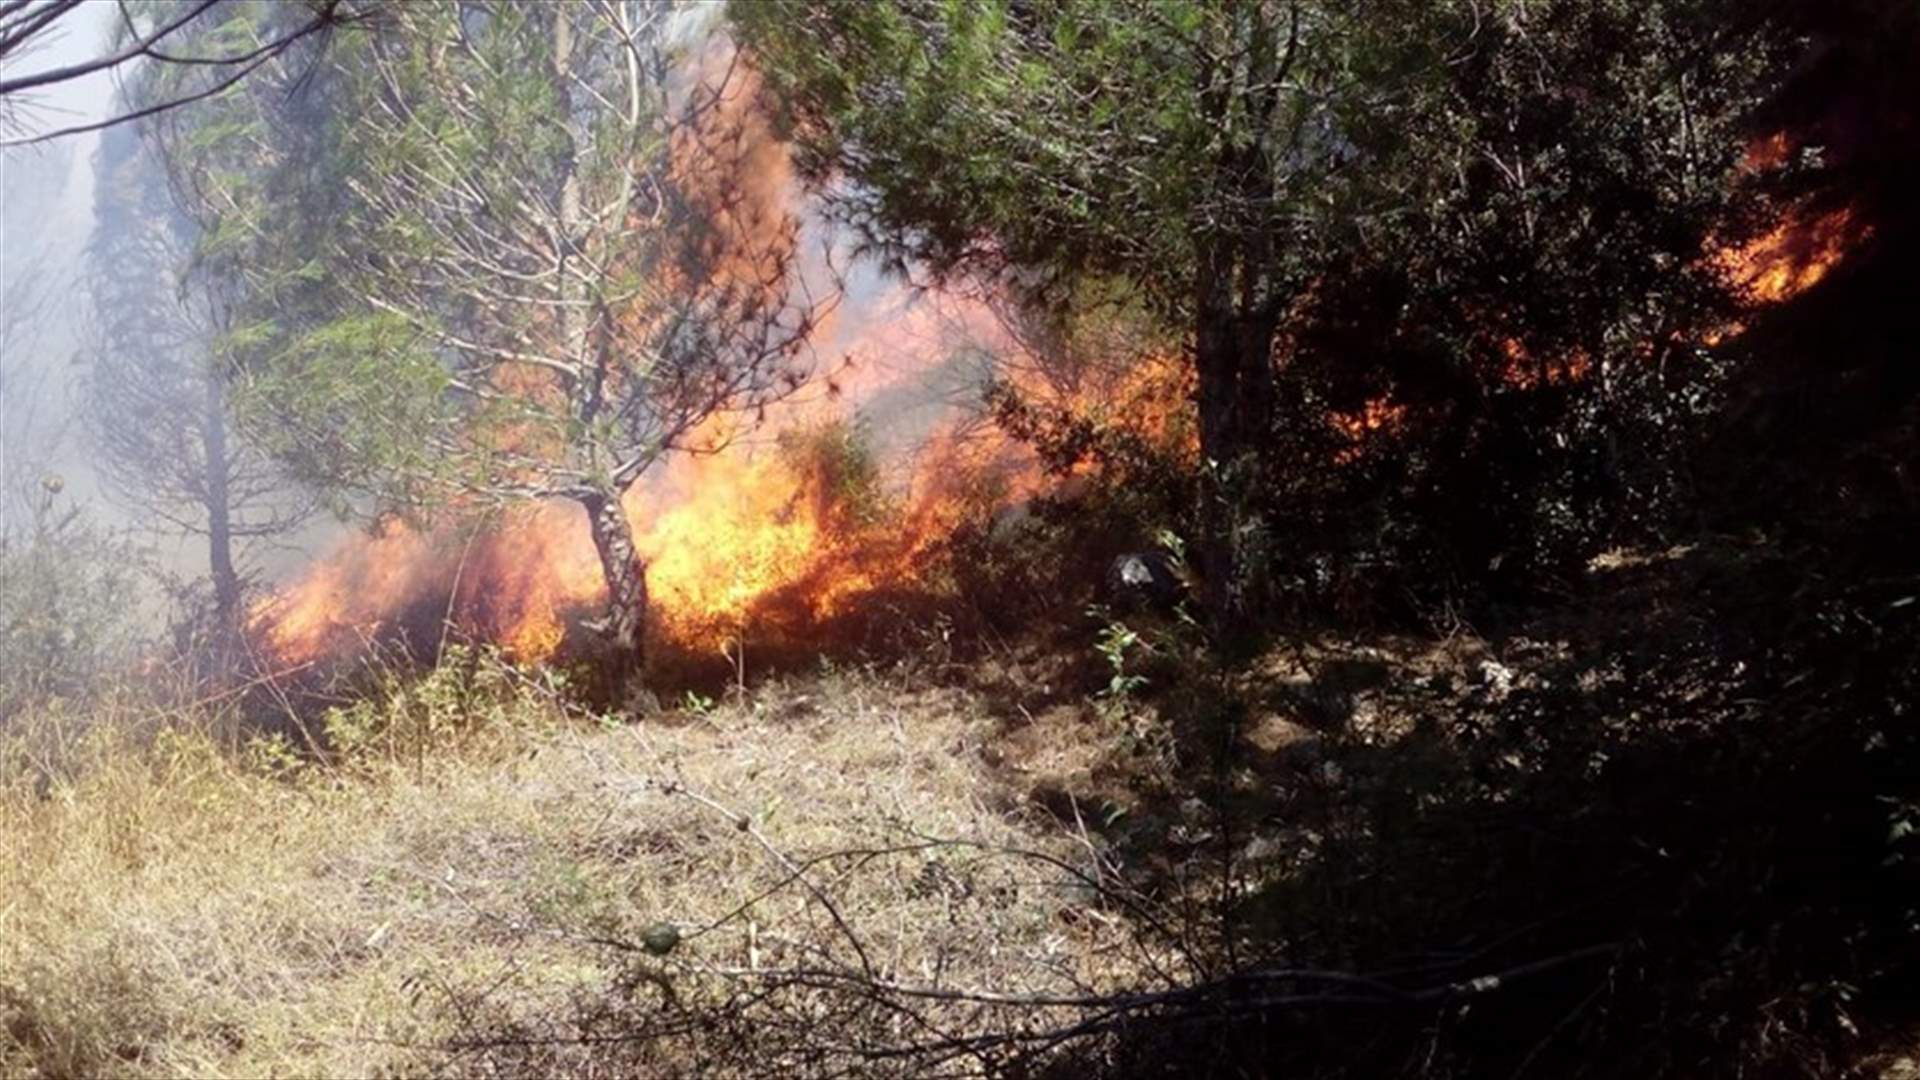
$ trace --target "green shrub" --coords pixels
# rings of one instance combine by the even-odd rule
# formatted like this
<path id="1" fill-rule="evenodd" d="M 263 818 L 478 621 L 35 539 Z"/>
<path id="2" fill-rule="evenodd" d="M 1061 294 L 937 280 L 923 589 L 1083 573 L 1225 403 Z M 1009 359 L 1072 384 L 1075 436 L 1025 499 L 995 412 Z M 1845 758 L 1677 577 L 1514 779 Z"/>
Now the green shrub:
<path id="1" fill-rule="evenodd" d="M 17 713 L 25 706 L 57 697 L 75 698 L 89 695 L 109 671 L 130 659 L 138 639 L 136 615 L 146 565 L 144 552 L 127 536 L 104 527 L 64 493 L 58 477 L 49 476 L 31 501 L 25 521 L 0 523 L 0 722 Z"/>
<path id="2" fill-rule="evenodd" d="M 418 765 L 440 753 L 472 749 L 503 732 L 558 719 L 565 707 L 565 676 L 544 667 L 522 667 L 509 662 L 496 649 L 450 645 L 438 666 L 421 675 L 394 670 L 382 671 L 371 691 L 351 704 L 328 709 L 320 719 L 327 752 L 336 766 L 363 770 L 391 764 Z M 270 768 L 283 767 L 293 759 L 285 737 L 256 743 L 255 756 Z"/>

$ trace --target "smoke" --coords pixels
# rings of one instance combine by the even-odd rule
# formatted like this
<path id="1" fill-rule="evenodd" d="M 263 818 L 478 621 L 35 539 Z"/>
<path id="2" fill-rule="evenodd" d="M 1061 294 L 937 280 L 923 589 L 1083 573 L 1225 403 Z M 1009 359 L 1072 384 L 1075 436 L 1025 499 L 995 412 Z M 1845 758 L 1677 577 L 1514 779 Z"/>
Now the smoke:
<path id="1" fill-rule="evenodd" d="M 5 495 L 0 510 L 12 522 L 25 511 L 21 500 L 46 477 L 58 477 L 67 498 L 88 503 L 99 502 L 99 489 L 75 436 L 75 398 L 79 380 L 75 362 L 90 315 L 79 281 L 83 254 L 92 229 L 91 140 L 77 140 L 40 147 L 14 147 L 0 150 L 0 457 Z"/>
<path id="2" fill-rule="evenodd" d="M 81 423 L 99 321 L 86 286 L 89 271 L 113 272 L 113 267 L 89 267 L 88 260 L 112 226 L 98 210 L 101 133 L 91 132 L 43 143 L 0 147 L 0 480 L 0 525 L 18 528 L 53 485 L 62 507 L 77 507 L 104 528 L 140 535 L 158 571 L 187 580 L 205 572 L 204 543 L 185 536 L 144 508 L 116 500 L 98 468 Z M 27 137 L 56 128 L 102 121 L 112 113 L 121 78 L 139 79 L 144 61 L 133 61 L 114 73 L 102 72 L 57 82 L 26 99 L 9 98 L 10 136 Z M 85 5 L 63 18 L 43 46 L 6 59 L 9 75 L 65 66 L 100 56 L 109 46 L 118 17 L 114 4 Z M 173 284 L 163 279 L 138 284 L 165 295 Z M 116 136 L 133 138 L 133 129 L 119 128 Z"/>

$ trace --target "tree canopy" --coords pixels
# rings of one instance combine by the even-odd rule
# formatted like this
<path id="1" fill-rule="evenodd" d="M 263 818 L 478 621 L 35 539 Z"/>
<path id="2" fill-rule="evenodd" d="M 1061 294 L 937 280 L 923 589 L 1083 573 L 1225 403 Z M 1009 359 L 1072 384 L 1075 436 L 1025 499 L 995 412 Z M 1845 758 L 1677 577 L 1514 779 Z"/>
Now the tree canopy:
<path id="1" fill-rule="evenodd" d="M 797 225 L 784 208 L 747 190 L 737 126 L 746 115 L 726 74 L 686 76 L 701 38 L 664 4 L 611 2 L 582 5 L 416 4 L 394 10 L 376 35 L 336 44 L 317 70 L 248 84 L 249 94 L 171 126 L 165 140 L 208 222 L 201 257 L 230 263 L 248 296 L 226 343 L 235 358 L 239 405 L 282 458 L 333 489 L 363 492 L 388 509 L 423 514 L 564 498 L 586 506 L 604 560 L 621 647 L 634 648 L 645 591 L 621 497 L 662 455 L 688 448 L 710 417 L 755 409 L 797 387 L 817 307 L 795 269 Z M 277 10 L 240 13 L 209 33 L 269 38 Z"/>
<path id="2" fill-rule="evenodd" d="M 951 276 L 987 277 L 1043 307 L 1065 303 L 1089 274 L 1123 278 L 1181 333 L 1195 368 L 1201 445 L 1215 479 L 1201 509 L 1217 612 L 1245 607 L 1242 538 L 1263 528 L 1246 495 L 1276 460 L 1271 441 L 1326 422 L 1327 412 L 1393 396 L 1470 404 L 1497 386 L 1669 349 L 1724 317 L 1726 282 L 1701 258 L 1709 237 L 1742 229 L 1742 119 L 1768 93 L 1779 34 L 1710 0 L 1544 4 L 1251 2 L 1130 5 L 1064 0 L 855 5 L 791 0 L 735 4 L 732 15 L 772 86 L 809 177 L 871 248 Z"/>

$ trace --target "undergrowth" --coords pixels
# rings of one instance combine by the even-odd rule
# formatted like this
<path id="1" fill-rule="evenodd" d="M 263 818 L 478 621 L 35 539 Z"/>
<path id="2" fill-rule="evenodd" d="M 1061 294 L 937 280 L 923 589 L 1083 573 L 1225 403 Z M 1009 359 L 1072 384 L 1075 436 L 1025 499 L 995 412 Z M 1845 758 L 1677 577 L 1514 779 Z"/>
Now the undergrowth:
<path id="1" fill-rule="evenodd" d="M 1499 636 L 1292 638 L 1245 665 L 1211 661 L 1199 630 L 1176 616 L 1101 613 L 1079 625 L 1080 646 L 996 650 L 956 685 L 943 664 L 816 669 L 636 720 L 584 711 L 554 676 L 460 649 L 419 676 L 388 671 L 293 735 L 249 735 L 230 712 L 104 696 L 84 717 L 57 703 L 18 719 L 0 743 L 0 1073 L 31 1075 L 1125 1075 L 1482 1076 L 1893 1076 L 1912 1050 L 1916 977 L 1915 651 L 1911 576 L 1867 566 L 1880 549 L 1792 549 L 1754 539 L 1598 561 L 1583 605 L 1545 609 Z M 1823 582 L 1786 573 L 1813 558 L 1847 570 Z"/>
<path id="2" fill-rule="evenodd" d="M 320 754 L 282 737 L 235 738 L 214 712 L 156 722 L 129 707 L 65 738 L 49 716 L 21 717 L 0 748 L 0 1074 L 55 1077 L 599 1071 L 590 1038 L 616 1016 L 654 1015 L 661 992 L 722 1017 L 738 977 L 723 973 L 802 967 L 846 942 L 814 894 L 789 887 L 791 867 L 836 852 L 891 851 L 820 864 L 873 964 L 898 978 L 1001 985 L 1014 976 L 1088 981 L 1123 966 L 1060 936 L 1047 865 L 987 866 L 979 848 L 947 848 L 913 835 L 1062 853 L 1058 837 L 1028 832 L 976 773 L 973 752 L 993 723 L 962 697 L 837 671 L 646 726 L 613 727 L 570 708 L 551 684 L 488 656 L 467 656 L 327 714 Z M 677 1071 L 718 1052 L 700 1041 L 635 1040 L 628 1064 Z M 662 923 L 682 937 L 670 980 L 640 963 L 640 940 Z"/>

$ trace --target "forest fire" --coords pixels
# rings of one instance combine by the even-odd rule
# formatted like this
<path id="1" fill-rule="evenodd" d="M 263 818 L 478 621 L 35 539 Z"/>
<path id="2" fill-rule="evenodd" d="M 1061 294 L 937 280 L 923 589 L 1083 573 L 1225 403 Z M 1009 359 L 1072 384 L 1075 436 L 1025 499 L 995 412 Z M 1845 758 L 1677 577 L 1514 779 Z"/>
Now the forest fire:
<path id="1" fill-rule="evenodd" d="M 1329 419 L 1334 427 L 1353 444 L 1337 452 L 1336 459 L 1342 462 L 1356 459 L 1367 439 L 1378 432 L 1391 430 L 1404 422 L 1408 410 L 1405 405 L 1383 396 L 1367 400 L 1360 409 L 1352 412 L 1337 412 L 1330 414 Z"/>
<path id="2" fill-rule="evenodd" d="M 1398 3 L 1040 0 L 314 0 L 291 2 L 0 0 L 0 908 L 0 1076 L 844 1075 L 1821 1076 L 1920 1080 L 1920 545 L 1919 241 L 1920 1 Z"/>
<path id="3" fill-rule="evenodd" d="M 1043 491 L 1044 477 L 1028 451 L 949 400 L 926 400 L 927 390 L 970 349 L 1017 350 L 984 306 L 962 302 L 910 302 L 904 289 L 893 288 L 819 329 L 821 353 L 847 357 L 825 393 L 783 404 L 752 432 L 727 431 L 719 417 L 699 441 L 724 446 L 716 452 L 678 456 L 627 494 L 626 507 L 646 569 L 655 639 L 692 652 L 717 654 L 756 634 L 795 635 L 847 611 L 867 594 L 915 585 L 940 541 L 965 520 Z M 544 504 L 506 512 L 477 527 L 422 532 L 397 523 L 346 540 L 285 589 L 255 604 L 253 634 L 283 662 L 301 663 L 352 652 L 378 639 L 409 633 L 415 645 L 466 639 L 490 642 L 525 662 L 554 659 L 599 612 L 605 596 L 600 567 L 579 508 L 569 504 Z M 1818 283 L 1867 232 L 1845 210 L 1788 219 L 1749 243 L 1719 251 L 1712 258 L 1758 307 L 1781 303 Z M 1091 403 L 1103 421 L 1192 450 L 1194 435 L 1185 412 L 1188 373 L 1167 358 L 1148 357 L 1101 386 L 1060 389 L 1015 363 L 1000 372 L 1029 395 Z M 1328 420 L 1355 445 L 1340 456 L 1350 460 L 1366 439 L 1404 423 L 1406 407 L 1382 398 Z M 1507 343 L 1516 385 L 1539 377 L 1516 342 Z M 1588 365 L 1582 356 L 1548 376 L 1578 379 Z"/>
<path id="4" fill-rule="evenodd" d="M 1762 307 L 1790 300 L 1818 284 L 1841 262 L 1845 255 L 1871 236 L 1873 229 L 1846 204 L 1821 207 L 1804 198 L 1786 205 L 1774 226 L 1740 243 L 1721 245 L 1712 253 L 1712 261 L 1750 306 Z M 1787 168 L 1800 149 L 1799 139 L 1783 129 L 1749 141 L 1741 168 L 1748 174 L 1760 176 Z"/>
<path id="5" fill-rule="evenodd" d="M 708 448 L 669 455 L 625 492 L 622 501 L 645 572 L 650 632 L 656 640 L 690 652 L 717 652 L 756 632 L 792 632 L 839 614 L 855 596 L 911 581 L 931 546 L 977 505 L 952 478 L 984 469 L 1027 476 L 997 490 L 1031 490 L 1035 469 L 1006 439 L 965 439 L 966 399 L 978 404 L 980 384 L 951 371 L 968 350 L 1008 351 L 1004 333 L 985 305 L 942 296 L 920 302 L 906 285 L 866 281 L 809 327 L 809 352 L 828 361 L 813 382 L 744 416 L 718 411 L 675 439 L 678 446 Z M 252 635 L 285 662 L 302 663 L 351 653 L 374 641 L 402 638 L 417 652 L 450 640 L 488 641 L 524 661 L 547 660 L 585 642 L 606 605 L 605 575 L 580 505 L 554 502 L 498 510 L 482 522 L 420 530 L 399 524 L 347 540 L 250 613 Z M 699 58 L 688 94 L 698 122 L 675 131 L 674 174 L 713 225 L 719 280 L 750 294 L 837 277 L 832 268 L 801 258 L 799 196 L 787 152 L 752 106 L 758 83 L 722 37 Z M 534 382 L 495 387 L 521 397 L 553 392 L 547 373 L 508 368 L 509 376 Z M 496 435 L 512 443 L 530 437 L 510 424 Z M 625 328 L 644 340 L 648 326 Z"/>
<path id="6" fill-rule="evenodd" d="M 887 293 L 822 330 L 822 350 L 842 353 L 848 364 L 831 379 L 833 393 L 782 403 L 749 431 L 728 431 L 729 418 L 717 417 L 691 441 L 721 449 L 675 457 L 629 492 L 624 502 L 646 570 L 654 636 L 683 650 L 714 653 L 759 630 L 793 633 L 839 614 L 864 593 L 912 584 L 935 544 L 971 513 L 991 513 L 978 491 L 1022 498 L 1039 490 L 1039 471 L 1029 456 L 992 431 L 969 429 L 967 411 L 949 400 L 910 400 L 955 353 L 995 333 L 990 316 L 968 305 L 906 302 L 903 293 Z M 301 663 L 349 653 L 376 640 L 408 635 L 415 646 L 465 639 L 491 642 L 521 661 L 550 660 L 599 613 L 605 594 L 599 561 L 578 506 L 554 503 L 510 510 L 480 525 L 421 531 L 396 522 L 344 541 L 283 590 L 256 603 L 250 622 L 255 636 L 283 662 Z M 887 451 L 898 457 L 890 470 L 878 458 Z"/>
<path id="7" fill-rule="evenodd" d="M 1791 299 L 1818 284 L 1837 266 L 1845 254 L 1870 235 L 1871 231 L 1845 206 L 1815 213 L 1802 210 L 1788 215 L 1775 227 L 1745 243 L 1722 250 L 1714 258 L 1753 306 L 1765 306 Z"/>
<path id="8" fill-rule="evenodd" d="M 1042 492 L 1046 481 L 1030 450 L 1000 430 L 974 422 L 984 379 L 961 359 L 987 351 L 998 359 L 994 374 L 1034 401 L 1068 402 L 1098 423 L 1196 454 L 1198 443 L 1188 408 L 1192 375 L 1176 354 L 1123 357 L 1111 370 L 1097 366 L 1062 385 L 1031 360 L 984 303 L 945 297 L 916 301 L 906 286 L 872 284 L 864 297 L 813 328 L 814 352 L 845 359 L 805 395 L 780 403 L 748 425 L 738 418 L 713 417 L 688 442 L 718 447 L 714 452 L 675 456 L 627 492 L 624 503 L 646 571 L 652 636 L 679 649 L 713 655 L 762 635 L 793 637 L 852 609 L 865 595 L 918 584 L 939 544 L 962 522 Z M 422 531 L 396 522 L 344 541 L 285 588 L 255 604 L 249 620 L 253 637 L 286 663 L 340 656 L 397 636 L 417 648 L 456 639 L 491 642 L 522 661 L 548 661 L 584 640 L 606 600 L 602 571 L 579 506 L 551 502 L 502 511 L 479 523 Z M 1821 212 L 1794 205 L 1777 225 L 1742 243 L 1718 247 L 1707 257 L 1754 309 L 1781 303 L 1816 285 L 1870 232 L 1846 207 Z M 1407 406 L 1381 397 L 1327 421 L 1351 443 L 1335 460 L 1354 461 L 1363 444 L 1406 423 Z M 1584 354 L 1544 364 L 1510 337 L 1500 341 L 1507 382 L 1517 387 L 1580 380 L 1592 365 Z M 794 181 L 777 153 L 760 164 L 767 183 L 756 199 L 779 199 Z M 1773 168 L 1787 156 L 1781 138 L 1756 143 L 1749 168 Z M 1709 338 L 1709 344 L 1743 331 L 1736 322 Z"/>

